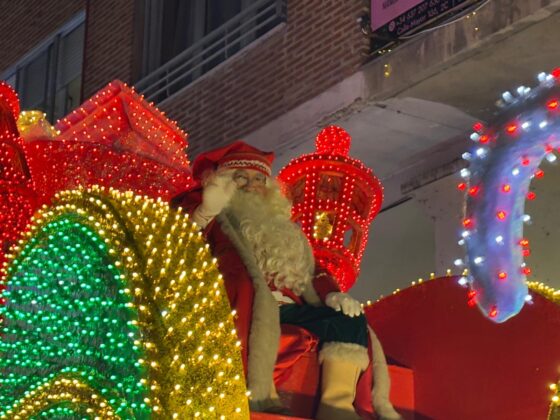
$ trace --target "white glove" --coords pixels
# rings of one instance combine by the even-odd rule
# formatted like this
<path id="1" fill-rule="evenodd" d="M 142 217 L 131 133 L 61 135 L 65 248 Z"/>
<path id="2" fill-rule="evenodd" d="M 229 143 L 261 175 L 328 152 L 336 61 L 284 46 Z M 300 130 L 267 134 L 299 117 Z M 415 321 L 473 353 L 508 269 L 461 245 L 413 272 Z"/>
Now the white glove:
<path id="1" fill-rule="evenodd" d="M 207 226 L 211 219 L 218 215 L 229 202 L 238 187 L 232 178 L 233 170 L 227 170 L 225 171 L 218 171 L 212 175 L 205 181 L 202 197 L 202 204 L 194 211 L 193 218 L 196 223 L 203 228 Z"/>
<path id="2" fill-rule="evenodd" d="M 332 308 L 337 311 L 341 311 L 346 315 L 351 317 L 358 316 L 363 313 L 363 309 L 360 303 L 355 299 L 345 293 L 337 292 L 332 292 L 326 295 L 325 303 L 327 306 Z"/>

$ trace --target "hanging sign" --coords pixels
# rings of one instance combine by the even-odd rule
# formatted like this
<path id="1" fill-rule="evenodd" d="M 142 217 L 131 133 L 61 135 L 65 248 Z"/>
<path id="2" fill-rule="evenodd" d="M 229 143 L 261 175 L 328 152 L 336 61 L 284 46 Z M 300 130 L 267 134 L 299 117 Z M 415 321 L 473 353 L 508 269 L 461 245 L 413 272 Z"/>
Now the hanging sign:
<path id="1" fill-rule="evenodd" d="M 474 3 L 474 0 L 371 0 L 371 27 L 372 31 L 377 32 L 389 37 L 398 37 L 412 31 L 430 21 L 450 12 L 464 3 Z"/>

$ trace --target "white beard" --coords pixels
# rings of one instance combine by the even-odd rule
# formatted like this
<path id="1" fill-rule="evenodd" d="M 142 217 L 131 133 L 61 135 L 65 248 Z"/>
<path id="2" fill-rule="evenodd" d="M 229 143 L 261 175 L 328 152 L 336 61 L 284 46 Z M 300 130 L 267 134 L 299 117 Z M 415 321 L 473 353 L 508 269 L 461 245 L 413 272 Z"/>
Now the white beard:
<path id="1" fill-rule="evenodd" d="M 251 192 L 237 191 L 226 209 L 227 214 L 234 219 L 234 226 L 255 256 L 258 266 L 268 282 L 273 282 L 277 289 L 288 288 L 297 295 L 301 295 L 307 286 L 311 282 L 314 271 L 314 260 L 311 246 L 298 225 L 291 221 L 291 204 L 282 194 L 276 181 L 269 179 L 265 196 Z"/>

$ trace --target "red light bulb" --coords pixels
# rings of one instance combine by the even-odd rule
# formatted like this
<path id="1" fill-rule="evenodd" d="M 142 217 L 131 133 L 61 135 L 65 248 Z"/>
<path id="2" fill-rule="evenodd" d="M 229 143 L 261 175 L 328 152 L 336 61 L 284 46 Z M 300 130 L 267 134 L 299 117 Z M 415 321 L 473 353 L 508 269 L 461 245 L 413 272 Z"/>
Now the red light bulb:
<path id="1" fill-rule="evenodd" d="M 481 122 L 477 122 L 473 124 L 473 130 L 479 132 L 483 130 L 484 128 L 484 124 Z"/>
<path id="2" fill-rule="evenodd" d="M 544 175 L 544 171 L 540 169 L 537 169 L 534 174 L 536 178 L 542 178 Z"/>
<path id="3" fill-rule="evenodd" d="M 551 99 L 553 100 L 549 100 L 546 105 L 549 110 L 554 110 L 558 108 L 559 106 L 559 101 L 556 99 Z"/>
<path id="4" fill-rule="evenodd" d="M 469 189 L 468 194 L 471 196 L 476 196 L 478 193 L 480 189 L 478 186 L 474 186 Z"/>
<path id="5" fill-rule="evenodd" d="M 518 125 L 515 123 L 511 123 L 507 125 L 505 129 L 508 134 L 515 134 L 518 128 Z"/>

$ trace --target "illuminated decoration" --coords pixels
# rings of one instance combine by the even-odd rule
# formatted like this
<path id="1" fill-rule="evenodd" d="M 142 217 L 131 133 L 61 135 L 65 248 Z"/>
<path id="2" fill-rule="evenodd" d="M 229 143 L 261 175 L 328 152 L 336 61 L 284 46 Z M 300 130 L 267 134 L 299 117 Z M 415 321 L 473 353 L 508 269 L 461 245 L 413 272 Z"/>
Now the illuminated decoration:
<path id="1" fill-rule="evenodd" d="M 35 190 L 43 195 L 45 203 L 58 191 L 98 185 L 124 190 L 130 190 L 156 198 L 167 199 L 192 184 L 188 159 L 186 153 L 186 134 L 152 105 L 147 103 L 127 85 L 117 81 L 113 81 L 71 113 L 56 124 L 55 128 L 60 134 L 54 137 L 34 137 L 24 143 L 25 154 L 33 180 Z"/>
<path id="2" fill-rule="evenodd" d="M 466 246 L 469 284 L 474 295 L 470 297 L 488 318 L 496 322 L 503 322 L 515 315 L 521 310 L 528 296 L 526 277 L 532 271 L 524 264 L 523 257 L 530 254 L 528 243 L 523 237 L 523 223 L 530 222 L 530 216 L 524 213 L 525 200 L 536 198 L 528 191 L 532 177 L 540 178 L 545 173 L 539 167 L 543 159 L 553 162 L 556 158 L 552 151 L 560 146 L 560 111 L 557 105 L 560 95 L 560 78 L 556 69 L 550 74 L 541 73 L 538 77 L 540 84 L 534 89 L 522 86 L 515 93 L 505 92 L 501 100 L 503 111 L 492 126 L 486 127 L 479 123 L 469 138 L 476 144 L 473 151 L 462 156 L 470 162 L 469 168 L 462 169 L 461 174 L 468 182 L 468 191 L 476 190 L 476 194 L 467 194 L 463 233 L 460 243 Z M 463 181 L 458 187 L 461 191 L 467 189 Z"/>
<path id="3" fill-rule="evenodd" d="M 368 238 L 369 225 L 380 210 L 383 196 L 383 189 L 380 182 L 363 163 L 348 156 L 352 139 L 345 130 L 336 126 L 329 126 L 322 130 L 316 137 L 316 152 L 302 156 L 292 161 L 280 171 L 278 178 L 288 189 L 293 200 L 292 215 L 293 220 L 301 225 L 314 250 L 315 257 L 337 280 L 342 291 L 350 289 L 358 277 L 360 263 Z"/>
<path id="4" fill-rule="evenodd" d="M 54 414 L 67 417 L 188 419 L 195 418 L 248 418 L 247 396 L 237 335 L 234 327 L 233 316 L 217 266 L 199 231 L 186 214 L 170 209 L 165 202 L 127 192 L 92 187 L 58 194 L 52 205 L 36 214 L 25 236 L 14 249 L 6 269 L 7 288 L 4 293 L 6 304 L 0 311 L 6 320 L 0 338 L 0 418 L 24 418 Z"/>
<path id="5" fill-rule="evenodd" d="M 20 237 L 36 207 L 36 195 L 31 180 L 31 176 L 27 166 L 22 146 L 22 140 L 19 136 L 15 122 L 19 114 L 19 103 L 15 91 L 6 83 L 0 81 L 0 268 L 5 260 L 5 254 L 13 243 Z M 1 291 L 1 276 L 0 278 L 0 293 Z M 0 295 L 0 305 L 3 299 Z"/>
<path id="6" fill-rule="evenodd" d="M 54 194 L 60 191 L 95 185 L 100 185 L 166 200 L 193 184 L 186 152 L 186 134 L 152 105 L 145 101 L 130 88 L 118 81 L 113 81 L 53 127 L 46 121 L 41 111 L 24 111 L 20 114 L 17 96 L 11 87 L 3 82 L 0 86 L 0 264 L 10 245 L 24 229 L 34 211 L 42 204 L 49 204 Z"/>
<path id="7" fill-rule="evenodd" d="M 27 139 L 35 137 L 49 138 L 53 138 L 60 133 L 49 123 L 44 112 L 40 111 L 22 111 L 17 120 L 17 127 L 21 136 Z"/>

